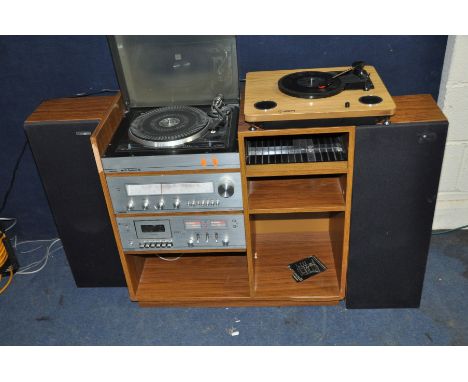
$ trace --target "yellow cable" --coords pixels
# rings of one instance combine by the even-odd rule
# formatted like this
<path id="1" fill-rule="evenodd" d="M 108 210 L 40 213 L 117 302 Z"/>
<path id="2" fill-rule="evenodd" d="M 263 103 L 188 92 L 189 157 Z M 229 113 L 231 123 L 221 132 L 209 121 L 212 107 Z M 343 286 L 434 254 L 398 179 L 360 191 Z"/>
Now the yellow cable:
<path id="1" fill-rule="evenodd" d="M 9 278 L 5 286 L 0 289 L 0 294 L 1 294 L 7 289 L 11 282 L 13 278 L 13 267 L 10 266 L 8 269 L 8 270 L 10 273 Z M 0 274 L 0 282 L 2 278 Z"/>
<path id="2" fill-rule="evenodd" d="M 2 235 L 0 239 L 0 267 L 2 267 L 6 262 L 8 258 L 8 256 L 6 248 L 3 242 L 3 241 L 6 237 L 4 233 L 2 233 Z M 7 282 L 0 290 L 0 294 L 1 294 L 7 289 L 11 282 L 13 277 L 13 267 L 11 266 L 6 270 L 8 270 L 10 274 Z M 2 276 L 0 273 L 0 283 L 2 279 Z"/>

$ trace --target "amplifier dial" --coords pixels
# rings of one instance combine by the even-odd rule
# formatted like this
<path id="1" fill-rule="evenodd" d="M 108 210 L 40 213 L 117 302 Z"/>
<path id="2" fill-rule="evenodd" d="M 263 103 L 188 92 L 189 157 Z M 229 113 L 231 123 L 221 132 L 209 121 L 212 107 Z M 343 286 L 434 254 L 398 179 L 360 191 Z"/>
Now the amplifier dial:
<path id="1" fill-rule="evenodd" d="M 234 193 L 234 186 L 233 182 L 229 179 L 223 179 L 221 183 L 219 184 L 218 189 L 218 194 L 223 197 L 227 198 L 231 197 Z"/>

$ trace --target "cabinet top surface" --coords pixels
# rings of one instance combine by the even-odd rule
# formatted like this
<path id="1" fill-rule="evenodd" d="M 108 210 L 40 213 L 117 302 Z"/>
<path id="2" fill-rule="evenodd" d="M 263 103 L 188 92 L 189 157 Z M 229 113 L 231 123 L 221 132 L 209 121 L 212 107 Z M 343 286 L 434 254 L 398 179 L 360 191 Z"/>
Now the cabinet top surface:
<path id="1" fill-rule="evenodd" d="M 116 103 L 120 93 L 116 95 L 108 96 L 92 96 L 69 98 L 63 98 L 47 100 L 41 103 L 31 115 L 27 118 L 26 123 L 34 123 L 50 121 L 72 121 L 95 120 L 99 120 L 103 118 L 112 106 Z"/>
<path id="2" fill-rule="evenodd" d="M 120 92 L 116 95 L 110 96 L 92 96 L 80 98 L 64 98 L 48 100 L 41 103 L 33 113 L 27 118 L 26 123 L 32 123 L 49 121 L 98 120 L 104 117 L 111 107 L 117 103 L 120 96 Z M 436 122 L 447 121 L 447 119 L 430 94 L 426 94 L 395 96 L 393 99 L 396 105 L 396 112 L 390 119 L 391 123 L 400 123 Z M 243 110 L 243 97 L 241 97 L 241 112 L 239 118 L 239 133 L 249 133 L 249 124 L 245 122 Z"/>
<path id="3" fill-rule="evenodd" d="M 411 95 L 397 96 L 393 97 L 396 107 L 396 111 L 394 115 L 390 117 L 390 122 L 393 124 L 414 123 L 423 122 L 436 122 L 447 121 L 447 119 L 430 94 L 420 94 L 416 95 Z M 244 117 L 242 101 L 244 97 L 241 97 L 241 111 L 239 121 L 239 133 L 247 135 L 256 134 L 254 132 L 249 131 L 250 124 L 245 121 Z M 334 129 L 333 127 L 326 129 Z M 285 131 L 282 129 L 278 131 Z M 267 130 L 273 132 L 274 130 Z"/>

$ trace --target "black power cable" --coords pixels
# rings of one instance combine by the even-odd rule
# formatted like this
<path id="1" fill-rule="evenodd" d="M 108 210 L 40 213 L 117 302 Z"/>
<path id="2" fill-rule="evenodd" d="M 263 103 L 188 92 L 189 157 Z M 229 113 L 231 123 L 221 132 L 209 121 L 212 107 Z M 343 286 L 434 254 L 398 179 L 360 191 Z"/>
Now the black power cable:
<path id="1" fill-rule="evenodd" d="M 433 232 L 432 235 L 441 235 L 450 233 L 455 232 L 461 230 L 465 228 L 468 228 L 468 225 L 464 225 L 453 229 L 446 230 L 438 232 Z"/>
<path id="2" fill-rule="evenodd" d="M 0 214 L 2 213 L 5 208 L 10 194 L 13 188 L 13 187 L 16 177 L 17 172 L 21 161 L 26 149 L 27 145 L 27 140 L 25 139 L 23 146 L 14 166 L 12 176 L 10 181 L 6 192 L 3 198 L 2 205 L 1 203 L 0 210 Z"/>

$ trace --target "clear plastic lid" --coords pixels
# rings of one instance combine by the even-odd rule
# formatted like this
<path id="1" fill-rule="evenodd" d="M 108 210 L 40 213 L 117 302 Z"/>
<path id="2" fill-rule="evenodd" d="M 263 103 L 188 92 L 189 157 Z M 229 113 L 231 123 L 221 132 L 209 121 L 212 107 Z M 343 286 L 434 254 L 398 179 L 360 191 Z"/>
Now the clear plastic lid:
<path id="1" fill-rule="evenodd" d="M 209 105 L 217 94 L 223 94 L 225 101 L 238 101 L 239 95 L 236 43 L 234 36 L 116 36 L 109 39 L 121 89 L 129 107 L 151 107 L 173 105 Z"/>

